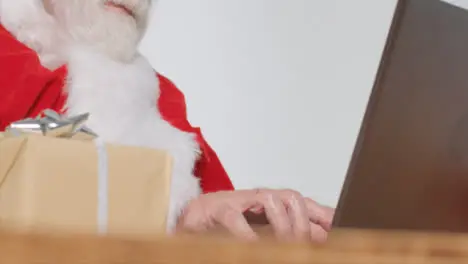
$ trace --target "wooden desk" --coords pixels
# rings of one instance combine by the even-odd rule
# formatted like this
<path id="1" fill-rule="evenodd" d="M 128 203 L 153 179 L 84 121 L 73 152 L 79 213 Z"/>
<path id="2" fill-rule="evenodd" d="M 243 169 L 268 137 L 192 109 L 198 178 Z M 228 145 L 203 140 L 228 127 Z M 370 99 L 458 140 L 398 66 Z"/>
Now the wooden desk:
<path id="1" fill-rule="evenodd" d="M 57 263 L 64 264 L 150 264 L 194 263 L 207 264 L 213 263 L 248 264 L 273 264 L 277 263 L 292 264 L 395 264 L 457 264 L 468 263 L 468 236 L 453 234 L 399 233 L 392 232 L 348 230 L 336 230 L 332 234 L 328 243 L 324 245 L 296 244 L 284 244 L 269 240 L 258 243 L 242 243 L 225 238 L 215 237 L 188 236 L 156 239 L 128 239 L 79 235 L 52 235 L 0 233 L 0 263 L 5 264 Z"/>

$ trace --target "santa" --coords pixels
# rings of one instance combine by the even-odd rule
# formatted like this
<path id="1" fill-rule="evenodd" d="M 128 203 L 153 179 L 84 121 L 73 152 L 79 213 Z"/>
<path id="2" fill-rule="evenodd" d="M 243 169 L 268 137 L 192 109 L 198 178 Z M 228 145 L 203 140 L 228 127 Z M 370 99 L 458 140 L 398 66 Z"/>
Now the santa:
<path id="1" fill-rule="evenodd" d="M 240 238 L 254 239 L 258 237 L 249 223 L 248 214 L 265 215 L 278 238 L 324 241 L 330 228 L 334 210 L 321 205 L 293 190 L 273 190 L 267 189 L 235 190 L 216 154 L 203 137 L 200 130 L 188 123 L 184 96 L 169 79 L 157 73 L 148 62 L 138 51 L 138 47 L 147 27 L 150 8 L 156 2 L 149 0 L 0 0 L 0 132 L 12 122 L 29 117 L 34 117 L 46 109 L 52 109 L 64 115 L 73 115 L 87 112 L 91 114 L 88 124 L 105 142 L 167 150 L 173 157 L 174 161 L 168 228 L 169 232 L 180 230 L 202 232 L 221 226 Z"/>

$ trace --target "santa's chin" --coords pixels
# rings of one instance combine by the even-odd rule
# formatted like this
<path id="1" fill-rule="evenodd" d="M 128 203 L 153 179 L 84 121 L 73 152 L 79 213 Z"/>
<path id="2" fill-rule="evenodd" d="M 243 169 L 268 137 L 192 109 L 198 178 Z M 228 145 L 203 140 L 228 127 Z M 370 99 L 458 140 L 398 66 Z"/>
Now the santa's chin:
<path id="1" fill-rule="evenodd" d="M 139 42 L 143 33 L 143 29 L 139 29 L 133 17 L 127 15 L 117 11 L 106 10 L 106 12 L 102 12 L 100 18 L 90 19 L 94 23 L 83 26 L 83 23 L 76 23 L 76 26 L 68 28 L 74 42 L 79 43 L 83 43 L 95 49 L 112 59 L 123 62 L 130 62 L 135 56 Z"/>

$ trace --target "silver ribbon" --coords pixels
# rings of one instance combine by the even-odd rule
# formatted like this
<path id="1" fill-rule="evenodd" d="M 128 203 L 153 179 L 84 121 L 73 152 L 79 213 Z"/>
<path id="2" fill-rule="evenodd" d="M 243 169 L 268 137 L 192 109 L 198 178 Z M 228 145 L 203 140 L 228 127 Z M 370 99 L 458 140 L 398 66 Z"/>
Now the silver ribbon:
<path id="1" fill-rule="evenodd" d="M 89 113 L 79 115 L 66 118 L 62 117 L 55 111 L 49 109 L 42 112 L 42 114 L 35 118 L 28 118 L 14 122 L 6 128 L 6 132 L 16 136 L 27 133 L 39 133 L 45 136 L 49 136 L 61 138 L 73 138 L 78 136 L 84 139 L 94 139 L 98 135 L 84 125 L 89 117 Z"/>
<path id="2" fill-rule="evenodd" d="M 108 225 L 108 157 L 104 142 L 91 130 L 84 125 L 89 117 L 89 113 L 79 115 L 70 117 L 64 117 L 52 110 L 45 110 L 38 117 L 25 119 L 14 122 L 6 128 L 6 136 L 17 136 L 34 133 L 52 137 L 88 140 L 94 140 L 95 145 L 98 157 L 97 167 L 98 175 L 97 227 L 97 233 L 102 234 L 107 233 Z"/>
<path id="3" fill-rule="evenodd" d="M 104 141 L 97 137 L 94 141 L 96 147 L 98 158 L 98 185 L 97 218 L 97 228 L 98 234 L 106 234 L 108 230 L 108 168 L 108 157 Z"/>

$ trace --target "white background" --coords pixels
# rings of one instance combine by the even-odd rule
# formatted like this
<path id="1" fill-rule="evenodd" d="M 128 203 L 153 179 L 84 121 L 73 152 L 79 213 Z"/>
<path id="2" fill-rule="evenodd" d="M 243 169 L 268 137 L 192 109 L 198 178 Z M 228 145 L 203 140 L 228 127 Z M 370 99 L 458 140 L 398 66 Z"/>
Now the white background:
<path id="1" fill-rule="evenodd" d="M 218 153 L 237 188 L 269 187 L 280 188 L 293 188 L 325 204 L 334 206 L 338 198 L 366 105 L 394 11 L 396 0 L 177 0 L 159 0 L 149 32 L 142 46 L 142 51 L 159 71 L 173 80 L 186 95 L 190 121 L 196 126 L 200 126 L 208 140 Z"/>

